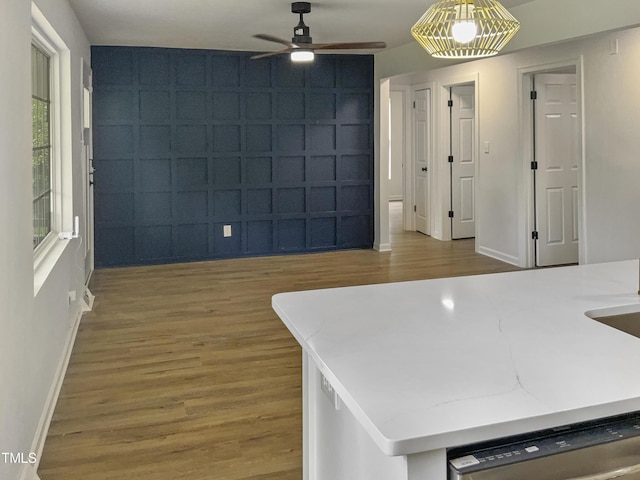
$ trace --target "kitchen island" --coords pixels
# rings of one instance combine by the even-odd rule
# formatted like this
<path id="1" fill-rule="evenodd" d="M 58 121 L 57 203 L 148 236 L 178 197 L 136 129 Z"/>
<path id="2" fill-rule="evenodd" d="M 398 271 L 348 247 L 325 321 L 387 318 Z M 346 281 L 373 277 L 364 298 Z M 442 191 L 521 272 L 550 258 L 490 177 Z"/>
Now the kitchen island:
<path id="1" fill-rule="evenodd" d="M 638 287 L 638 260 L 610 263 L 453 278 L 351 287 L 278 294 L 273 297 L 273 308 L 303 348 L 303 408 L 304 476 L 305 480 L 447 479 L 446 450 L 451 447 L 640 410 L 640 339 L 588 318 L 614 313 L 619 305 L 626 312 L 640 310 Z"/>

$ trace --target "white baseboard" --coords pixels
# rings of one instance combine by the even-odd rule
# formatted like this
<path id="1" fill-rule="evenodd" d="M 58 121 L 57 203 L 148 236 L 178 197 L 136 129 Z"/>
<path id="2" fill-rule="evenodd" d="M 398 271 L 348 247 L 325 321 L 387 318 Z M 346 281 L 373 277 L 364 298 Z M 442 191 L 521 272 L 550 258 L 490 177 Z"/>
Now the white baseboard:
<path id="1" fill-rule="evenodd" d="M 32 465 L 25 465 L 21 472 L 20 480 L 39 480 L 37 470 L 44 447 L 45 442 L 58 398 L 65 376 L 81 320 L 83 314 L 91 310 L 93 304 L 94 296 L 86 289 L 85 294 L 76 304 L 75 312 L 71 316 L 73 320 L 65 346 L 56 369 L 55 375 L 40 418 L 32 444 L 30 451 L 36 453 L 37 462 Z"/>
<path id="2" fill-rule="evenodd" d="M 505 254 L 501 252 L 485 247 L 480 246 L 477 250 L 478 253 L 488 256 L 512 265 L 519 266 L 520 264 L 518 258 L 514 256 Z"/>
<path id="3" fill-rule="evenodd" d="M 374 249 L 375 250 L 381 252 L 387 252 L 393 250 L 391 249 L 391 245 L 390 243 L 386 243 L 382 244 L 374 243 L 373 247 Z"/>
<path id="4" fill-rule="evenodd" d="M 24 464 L 20 472 L 19 480 L 41 480 L 37 474 L 37 466 L 29 464 Z"/>

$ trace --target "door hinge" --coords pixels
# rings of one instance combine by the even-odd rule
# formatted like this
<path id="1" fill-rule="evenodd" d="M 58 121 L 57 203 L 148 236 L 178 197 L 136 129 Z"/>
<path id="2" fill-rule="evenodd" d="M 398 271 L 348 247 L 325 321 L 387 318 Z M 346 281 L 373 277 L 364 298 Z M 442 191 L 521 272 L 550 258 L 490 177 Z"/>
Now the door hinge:
<path id="1" fill-rule="evenodd" d="M 449 108 L 450 107 L 453 107 L 453 100 L 448 100 L 447 104 Z"/>
<path id="2" fill-rule="evenodd" d="M 533 170 L 537 170 L 538 168 L 538 162 L 536 161 L 532 161 L 531 164 L 531 169 Z"/>
<path id="3" fill-rule="evenodd" d="M 537 100 L 537 91 L 534 90 L 530 92 L 530 99 L 533 100 Z"/>
<path id="4" fill-rule="evenodd" d="M 454 211 L 449 211 L 448 214 L 449 218 L 454 218 Z"/>
<path id="5" fill-rule="evenodd" d="M 414 210 L 413 208 L 414 212 L 417 212 L 417 207 L 418 206 L 414 205 Z"/>
<path id="6" fill-rule="evenodd" d="M 538 232 L 537 231 L 533 231 L 532 234 L 532 239 L 534 240 L 538 240 L 539 238 Z"/>
<path id="7" fill-rule="evenodd" d="M 448 157 L 448 161 L 449 163 L 453 163 L 454 162 L 454 158 L 453 155 L 449 155 Z"/>
<path id="8" fill-rule="evenodd" d="M 417 102 L 413 101 L 413 106 L 414 110 L 416 107 L 416 103 Z"/>

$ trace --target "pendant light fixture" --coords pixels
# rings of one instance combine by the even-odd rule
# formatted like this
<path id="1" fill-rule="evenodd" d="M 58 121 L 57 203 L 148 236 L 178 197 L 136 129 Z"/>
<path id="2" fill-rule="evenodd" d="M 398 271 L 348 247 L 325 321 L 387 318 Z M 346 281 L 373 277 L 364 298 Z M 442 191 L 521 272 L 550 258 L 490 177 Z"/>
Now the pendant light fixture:
<path id="1" fill-rule="evenodd" d="M 433 56 L 439 58 L 477 58 L 495 55 L 510 41 L 520 28 L 519 22 L 496 0 L 439 0 L 428 8 L 425 13 L 412 28 L 411 32 L 415 39 Z"/>

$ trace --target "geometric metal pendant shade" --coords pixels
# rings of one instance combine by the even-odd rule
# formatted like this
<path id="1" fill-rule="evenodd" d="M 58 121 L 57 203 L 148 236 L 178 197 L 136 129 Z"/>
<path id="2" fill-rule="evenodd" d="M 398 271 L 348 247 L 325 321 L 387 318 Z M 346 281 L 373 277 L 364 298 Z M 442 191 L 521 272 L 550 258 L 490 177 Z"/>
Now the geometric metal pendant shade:
<path id="1" fill-rule="evenodd" d="M 433 56 L 439 58 L 477 58 L 495 55 L 510 41 L 520 28 L 520 23 L 496 0 L 441 0 L 431 6 L 412 28 L 411 32 L 415 39 Z"/>

